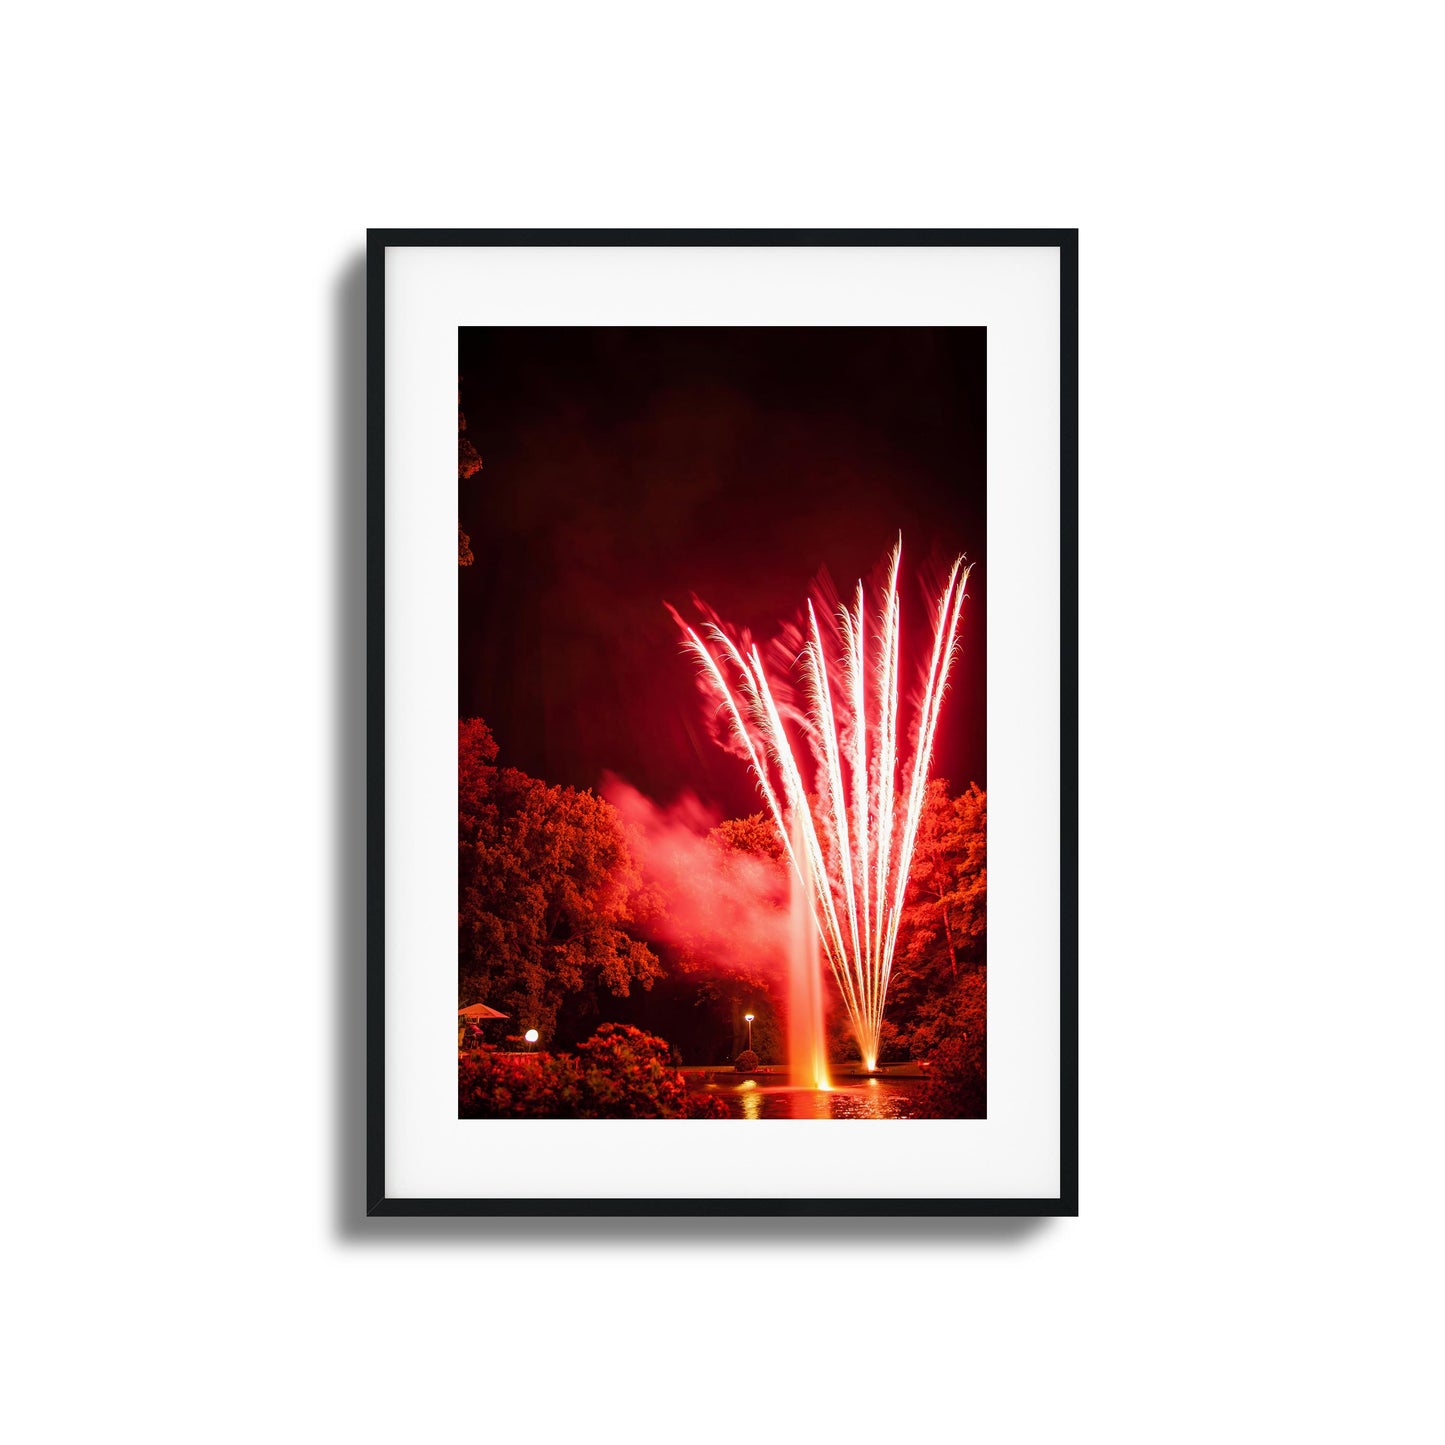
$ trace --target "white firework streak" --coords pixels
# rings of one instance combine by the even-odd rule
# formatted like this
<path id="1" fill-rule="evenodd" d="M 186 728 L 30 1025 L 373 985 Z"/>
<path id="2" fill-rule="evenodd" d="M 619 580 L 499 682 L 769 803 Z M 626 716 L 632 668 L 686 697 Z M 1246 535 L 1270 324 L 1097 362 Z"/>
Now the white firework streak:
<path id="1" fill-rule="evenodd" d="M 840 606 L 836 620 L 838 658 L 830 660 L 812 599 L 807 600 L 807 630 L 802 652 L 806 702 L 801 725 L 816 764 L 819 804 L 815 814 L 793 744 L 756 645 L 744 652 L 719 623 L 710 622 L 703 637 L 684 623 L 685 647 L 699 662 L 706 690 L 716 696 L 749 763 L 791 868 L 804 886 L 812 917 L 867 1069 L 875 1068 L 896 943 L 927 785 L 937 726 L 954 656 L 970 567 L 957 558 L 936 607 L 929 665 L 914 722 L 906 795 L 899 800 L 899 722 L 901 687 L 900 539 L 889 559 L 871 660 L 865 588 L 859 582 L 854 609 Z M 870 734 L 868 708 L 870 659 L 878 719 Z"/>

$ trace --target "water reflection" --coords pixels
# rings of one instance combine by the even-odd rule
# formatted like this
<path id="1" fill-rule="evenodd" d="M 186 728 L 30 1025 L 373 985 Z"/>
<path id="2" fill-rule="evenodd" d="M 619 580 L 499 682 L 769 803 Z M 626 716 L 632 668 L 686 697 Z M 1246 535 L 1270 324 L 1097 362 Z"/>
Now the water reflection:
<path id="1" fill-rule="evenodd" d="M 923 1080 L 914 1078 L 886 1078 L 839 1082 L 830 1090 L 760 1082 L 753 1079 L 710 1081 L 694 1076 L 688 1080 L 690 1087 L 708 1090 L 727 1104 L 734 1117 L 746 1119 L 889 1119 L 917 1117 L 911 1100 Z"/>

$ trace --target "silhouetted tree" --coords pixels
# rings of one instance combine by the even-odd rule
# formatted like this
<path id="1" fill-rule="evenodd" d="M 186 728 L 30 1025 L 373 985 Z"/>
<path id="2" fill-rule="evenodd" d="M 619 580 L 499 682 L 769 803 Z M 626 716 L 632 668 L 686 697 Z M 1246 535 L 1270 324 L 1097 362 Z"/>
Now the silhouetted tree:
<path id="1" fill-rule="evenodd" d="M 927 1083 L 914 1101 L 924 1117 L 979 1118 L 986 1117 L 987 1044 L 986 972 L 982 970 L 961 974 L 943 995 L 927 1001 L 915 1023 L 912 1036 L 916 1055 L 928 1057 L 930 1068 Z"/>
<path id="2" fill-rule="evenodd" d="M 475 446 L 464 434 L 467 429 L 466 418 L 459 405 L 458 410 L 459 443 L 458 450 L 458 484 L 470 479 L 482 470 L 482 459 Z M 465 566 L 473 564 L 474 556 L 470 547 L 470 539 L 458 524 L 458 557 L 459 565 Z"/>
<path id="3" fill-rule="evenodd" d="M 624 997 L 634 983 L 647 989 L 662 973 L 654 952 L 627 931 L 658 905 L 635 866 L 621 820 L 611 805 L 589 792 L 546 784 L 515 769 L 496 767 L 497 745 L 482 719 L 468 719 L 459 728 L 459 1003 L 484 1002 L 507 1013 L 518 1028 L 536 1027 L 550 1040 L 565 999 L 589 995 L 593 1012 L 600 989 Z"/>

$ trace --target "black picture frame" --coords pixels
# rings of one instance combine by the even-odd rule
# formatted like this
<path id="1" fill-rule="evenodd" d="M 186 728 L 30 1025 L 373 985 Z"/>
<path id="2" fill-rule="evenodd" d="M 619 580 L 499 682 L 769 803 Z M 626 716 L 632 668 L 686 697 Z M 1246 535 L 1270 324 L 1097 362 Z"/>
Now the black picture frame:
<path id="1" fill-rule="evenodd" d="M 693 1216 L 990 1216 L 1076 1216 L 1078 1212 L 1077 735 L 1077 527 L 1078 233 L 1075 229 L 772 230 L 382 229 L 367 230 L 367 835 L 366 1213 L 370 1216 Z M 495 246 L 894 247 L 1057 247 L 1060 259 L 1060 860 L 1060 1193 L 1057 1198 L 869 1199 L 841 1198 L 388 1198 L 385 1193 L 385 696 L 385 257 L 388 247 L 487 247 Z"/>

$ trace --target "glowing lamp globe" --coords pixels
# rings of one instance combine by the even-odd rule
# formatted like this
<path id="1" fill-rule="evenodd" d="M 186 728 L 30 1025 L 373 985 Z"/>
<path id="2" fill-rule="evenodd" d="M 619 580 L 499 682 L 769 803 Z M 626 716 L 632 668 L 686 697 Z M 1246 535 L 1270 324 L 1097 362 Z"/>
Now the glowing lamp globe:
<path id="1" fill-rule="evenodd" d="M 536 1043 L 540 1037 L 537 1029 L 533 1028 L 526 1031 L 524 1035 L 525 1040 L 529 1043 Z"/>

